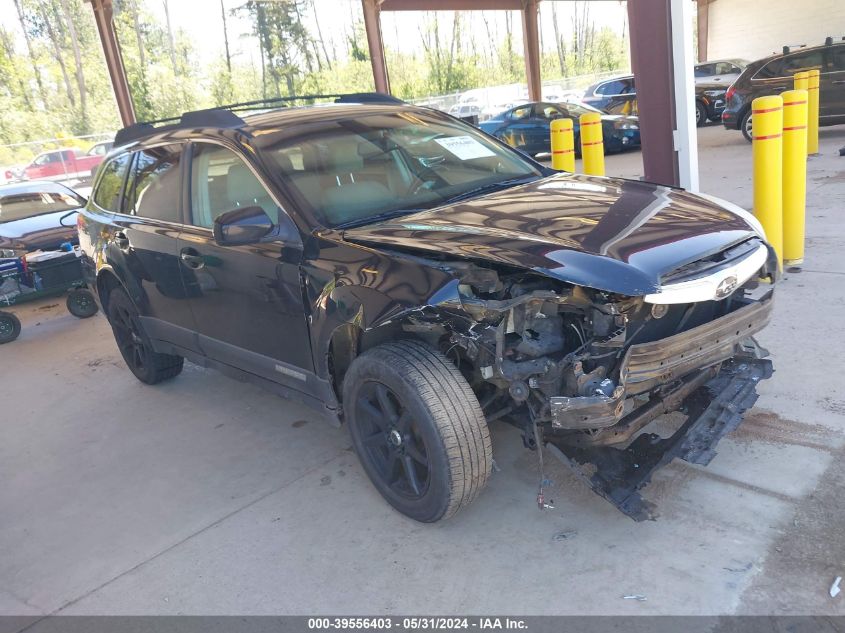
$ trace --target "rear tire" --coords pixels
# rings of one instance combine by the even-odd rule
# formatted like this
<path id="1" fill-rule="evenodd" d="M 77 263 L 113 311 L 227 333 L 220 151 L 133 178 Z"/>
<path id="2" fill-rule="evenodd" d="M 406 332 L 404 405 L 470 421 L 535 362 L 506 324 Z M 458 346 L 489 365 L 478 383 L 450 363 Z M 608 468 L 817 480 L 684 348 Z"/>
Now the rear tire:
<path id="1" fill-rule="evenodd" d="M 78 288 L 70 291 L 67 297 L 66 306 L 69 312 L 74 316 L 81 319 L 93 317 L 99 310 L 94 297 L 89 290 L 82 288 Z"/>
<path id="2" fill-rule="evenodd" d="M 181 356 L 157 353 L 153 349 L 152 344 L 141 323 L 139 312 L 125 291 L 120 288 L 115 288 L 108 295 L 108 319 L 113 331 L 117 344 L 128 367 L 141 382 L 152 385 L 173 378 L 182 371 L 184 360 Z"/>
<path id="3" fill-rule="evenodd" d="M 14 314 L 7 312 L 0 312 L 0 344 L 3 344 L 11 342 L 17 339 L 21 331 L 21 322 Z"/>
<path id="4" fill-rule="evenodd" d="M 460 370 L 441 353 L 418 341 L 407 340 L 383 344 L 366 352 L 353 361 L 344 379 L 343 389 L 345 414 L 355 450 L 364 469 L 376 488 L 393 507 L 410 518 L 423 522 L 435 522 L 452 516 L 475 499 L 488 480 L 492 464 L 492 446 L 486 421 L 476 397 Z"/>
<path id="5" fill-rule="evenodd" d="M 743 135 L 748 142 L 753 142 L 752 115 L 750 107 L 743 116 L 740 125 L 740 129 Z"/>
<path id="6" fill-rule="evenodd" d="M 706 107 L 701 102 L 695 101 L 696 113 L 696 126 L 699 127 L 703 126 L 707 121 L 708 119 Z"/>

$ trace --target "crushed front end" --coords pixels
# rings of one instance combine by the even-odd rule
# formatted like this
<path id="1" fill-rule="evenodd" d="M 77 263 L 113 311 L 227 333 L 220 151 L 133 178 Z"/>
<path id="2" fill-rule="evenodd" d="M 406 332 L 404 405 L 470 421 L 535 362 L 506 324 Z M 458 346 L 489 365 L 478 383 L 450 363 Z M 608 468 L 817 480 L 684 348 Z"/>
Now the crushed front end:
<path id="1" fill-rule="evenodd" d="M 772 375 L 772 365 L 753 338 L 770 320 L 777 266 L 770 248 L 755 238 L 712 257 L 664 275 L 659 293 L 626 296 L 564 283 L 530 272 L 498 270 L 467 263 L 448 263 L 457 279 L 452 288 L 406 319 L 402 327 L 417 336 L 427 337 L 456 360 L 478 396 L 489 421 L 503 418 L 521 429 L 525 446 L 533 450 L 543 445 L 567 464 L 598 493 L 635 520 L 654 518 L 654 507 L 638 494 L 656 470 L 676 457 L 693 463 L 708 464 L 720 439 L 740 424 L 744 412 L 756 402 L 756 383 Z M 650 431 L 648 426 L 664 414 L 678 411 L 672 433 Z"/>

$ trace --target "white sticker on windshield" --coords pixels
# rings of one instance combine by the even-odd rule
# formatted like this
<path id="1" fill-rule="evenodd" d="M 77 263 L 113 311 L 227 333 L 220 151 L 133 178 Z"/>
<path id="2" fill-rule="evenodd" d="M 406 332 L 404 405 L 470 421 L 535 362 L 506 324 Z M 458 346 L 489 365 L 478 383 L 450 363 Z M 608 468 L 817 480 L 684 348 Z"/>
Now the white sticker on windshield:
<path id="1" fill-rule="evenodd" d="M 469 160 L 479 158 L 495 156 L 495 153 L 475 139 L 470 136 L 457 136 L 459 137 L 438 138 L 433 140 L 444 148 L 462 160 Z"/>

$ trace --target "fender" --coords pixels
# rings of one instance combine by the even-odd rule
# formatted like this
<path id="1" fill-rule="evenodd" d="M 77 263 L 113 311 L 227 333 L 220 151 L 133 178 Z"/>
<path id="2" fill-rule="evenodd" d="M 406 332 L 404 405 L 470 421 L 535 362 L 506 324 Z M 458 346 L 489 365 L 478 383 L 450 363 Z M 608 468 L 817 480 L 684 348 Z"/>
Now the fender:
<path id="1" fill-rule="evenodd" d="M 373 331 L 410 312 L 419 310 L 437 299 L 439 293 L 455 282 L 455 275 L 447 269 L 437 267 L 435 262 L 426 265 L 415 259 L 398 257 L 394 254 L 385 254 L 364 246 L 333 240 L 321 245 L 321 256 L 305 263 L 302 268 L 304 301 L 309 311 L 314 363 L 318 377 L 329 379 L 330 375 L 327 359 L 332 338 L 339 328 L 352 326 L 363 332 Z"/>

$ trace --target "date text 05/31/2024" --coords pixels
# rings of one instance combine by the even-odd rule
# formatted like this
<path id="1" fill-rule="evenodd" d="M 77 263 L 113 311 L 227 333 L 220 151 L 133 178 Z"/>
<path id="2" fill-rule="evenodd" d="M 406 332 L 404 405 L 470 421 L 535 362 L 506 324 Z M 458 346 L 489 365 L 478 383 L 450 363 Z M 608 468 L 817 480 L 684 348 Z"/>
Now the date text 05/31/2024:
<path id="1" fill-rule="evenodd" d="M 527 628 L 525 621 L 517 618 L 481 617 L 404 617 L 400 618 L 390 617 L 319 617 L 308 619 L 308 630 L 389 630 L 393 629 L 406 630 L 523 630 Z"/>

